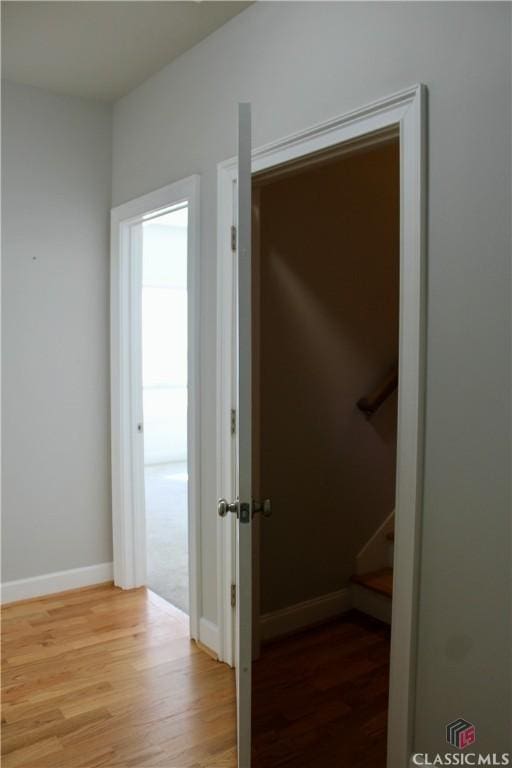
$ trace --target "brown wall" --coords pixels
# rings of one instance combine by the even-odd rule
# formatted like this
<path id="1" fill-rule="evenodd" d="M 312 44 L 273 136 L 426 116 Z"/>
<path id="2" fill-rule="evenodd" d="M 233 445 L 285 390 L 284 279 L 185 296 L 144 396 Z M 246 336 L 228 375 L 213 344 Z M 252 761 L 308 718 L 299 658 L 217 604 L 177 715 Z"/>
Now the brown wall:
<path id="1" fill-rule="evenodd" d="M 355 407 L 356 401 L 379 383 L 397 357 L 398 329 L 399 184 L 398 145 L 395 141 L 260 185 L 260 242 L 260 494 L 273 500 L 273 517 L 261 525 L 261 613 L 267 613 L 347 586 L 357 552 L 394 507 L 396 428 L 396 397 L 390 399 L 370 422 Z"/>

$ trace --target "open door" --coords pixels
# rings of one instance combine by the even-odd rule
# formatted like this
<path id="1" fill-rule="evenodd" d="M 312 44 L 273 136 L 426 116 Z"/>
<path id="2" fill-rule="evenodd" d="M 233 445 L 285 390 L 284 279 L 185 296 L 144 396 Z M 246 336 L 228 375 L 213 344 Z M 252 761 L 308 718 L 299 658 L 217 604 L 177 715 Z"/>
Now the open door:
<path id="1" fill-rule="evenodd" d="M 252 654 L 252 505 L 252 381 L 251 242 L 251 104 L 244 103 L 239 105 L 238 169 L 237 308 L 237 380 L 238 402 L 237 461 L 236 469 L 238 512 L 236 543 L 237 595 L 236 639 L 237 723 L 238 768 L 250 768 L 251 760 L 251 676 Z"/>
<path id="2" fill-rule="evenodd" d="M 236 381 L 238 424 L 236 439 L 236 499 L 230 502 L 224 499 L 218 501 L 218 510 L 220 517 L 232 512 L 237 515 L 236 534 L 236 567 L 237 601 L 235 650 L 237 701 L 237 726 L 238 768 L 250 768 L 251 760 L 251 675 L 252 653 L 252 535 L 251 524 L 253 513 L 252 486 L 252 367 L 251 270 L 251 117 L 250 104 L 244 103 L 239 105 L 237 230 L 236 291 Z"/>
<path id="3" fill-rule="evenodd" d="M 252 203 L 251 196 L 252 182 L 251 165 L 251 105 L 243 102 L 239 108 L 236 257 L 235 269 L 236 277 L 236 347 L 235 352 L 237 412 L 235 487 L 236 485 L 236 500 L 219 499 L 217 512 L 223 517 L 230 513 L 236 514 L 236 580 L 237 590 L 235 636 L 235 655 L 237 698 L 237 726 L 238 768 L 251 768 L 251 689 L 253 596 L 252 591 L 252 523 L 255 513 L 269 518 L 271 511 L 271 500 L 257 501 L 253 500 L 252 455 L 252 422 L 253 416 L 252 383 L 252 269 L 251 239 Z"/>

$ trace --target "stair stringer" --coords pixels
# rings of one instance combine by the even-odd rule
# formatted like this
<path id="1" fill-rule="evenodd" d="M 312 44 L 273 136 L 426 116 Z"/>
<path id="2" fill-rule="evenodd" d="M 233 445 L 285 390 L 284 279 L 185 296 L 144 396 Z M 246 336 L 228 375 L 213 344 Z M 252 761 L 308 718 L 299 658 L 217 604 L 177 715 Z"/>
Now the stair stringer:
<path id="1" fill-rule="evenodd" d="M 355 569 L 355 573 L 359 575 L 376 571 L 384 567 L 392 565 L 389 561 L 389 551 L 391 543 L 388 538 L 388 534 L 394 531 L 395 510 L 393 510 L 371 537 L 356 556 Z"/>

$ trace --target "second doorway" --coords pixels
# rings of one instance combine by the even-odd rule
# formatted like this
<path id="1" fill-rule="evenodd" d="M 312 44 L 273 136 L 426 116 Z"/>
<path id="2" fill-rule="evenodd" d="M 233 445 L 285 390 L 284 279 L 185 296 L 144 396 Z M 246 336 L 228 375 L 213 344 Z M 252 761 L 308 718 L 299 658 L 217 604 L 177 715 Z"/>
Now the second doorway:
<path id="1" fill-rule="evenodd" d="M 187 250 L 188 206 L 183 206 L 142 223 L 142 259 L 141 304 L 142 352 L 141 356 L 144 450 L 147 586 L 176 607 L 187 613 L 189 609 L 188 560 L 188 493 L 187 417 L 188 397 L 187 366 Z"/>

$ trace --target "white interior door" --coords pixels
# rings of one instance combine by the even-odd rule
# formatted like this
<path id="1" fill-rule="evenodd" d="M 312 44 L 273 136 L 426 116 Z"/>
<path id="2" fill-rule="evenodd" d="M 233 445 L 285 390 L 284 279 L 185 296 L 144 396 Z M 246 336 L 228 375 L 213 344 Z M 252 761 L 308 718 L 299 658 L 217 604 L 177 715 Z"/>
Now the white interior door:
<path id="1" fill-rule="evenodd" d="M 251 105 L 244 103 L 239 105 L 238 174 L 237 290 L 237 390 L 238 402 L 237 461 L 236 471 L 238 512 L 236 542 L 237 586 L 236 655 L 238 750 L 238 768 L 250 768 L 251 760 L 251 675 L 252 653 L 252 425 L 252 357 L 251 342 L 252 332 L 251 309 Z"/>
<path id="2" fill-rule="evenodd" d="M 235 632 L 235 654 L 237 701 L 237 728 L 238 768 L 251 768 L 251 675 L 252 653 L 252 527 L 253 507 L 263 512 L 262 504 L 252 502 L 252 325 L 251 300 L 252 287 L 251 240 L 251 118 L 250 103 L 239 104 L 238 179 L 237 183 L 236 214 L 237 228 L 235 270 L 236 301 L 235 360 L 234 366 L 237 419 L 235 454 L 235 500 L 219 499 L 218 512 L 222 518 L 231 513 L 236 513 L 236 542 L 235 549 L 237 594 Z M 268 500 L 264 510 L 269 511 Z"/>

